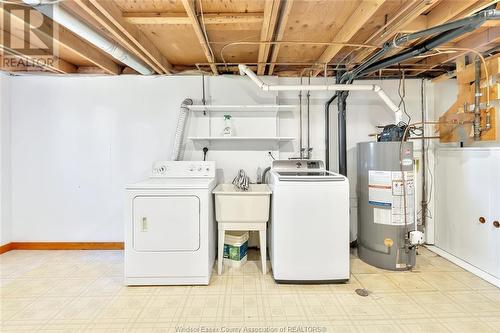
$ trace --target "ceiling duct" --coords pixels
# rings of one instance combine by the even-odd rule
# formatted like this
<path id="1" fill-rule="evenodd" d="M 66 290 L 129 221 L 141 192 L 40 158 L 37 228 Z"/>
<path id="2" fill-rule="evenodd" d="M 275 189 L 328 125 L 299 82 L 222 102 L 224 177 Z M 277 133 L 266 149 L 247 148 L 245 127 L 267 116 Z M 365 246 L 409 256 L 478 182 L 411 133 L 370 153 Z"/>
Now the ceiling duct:
<path id="1" fill-rule="evenodd" d="M 63 9 L 57 4 L 50 4 L 50 2 L 27 0 L 23 0 L 26 4 L 31 6 L 35 9 L 51 19 L 74 33 L 111 56 L 115 59 L 143 75 L 150 75 L 154 74 L 154 71 L 143 63 L 128 51 L 115 42 L 111 41 L 104 37 L 67 11 Z"/>

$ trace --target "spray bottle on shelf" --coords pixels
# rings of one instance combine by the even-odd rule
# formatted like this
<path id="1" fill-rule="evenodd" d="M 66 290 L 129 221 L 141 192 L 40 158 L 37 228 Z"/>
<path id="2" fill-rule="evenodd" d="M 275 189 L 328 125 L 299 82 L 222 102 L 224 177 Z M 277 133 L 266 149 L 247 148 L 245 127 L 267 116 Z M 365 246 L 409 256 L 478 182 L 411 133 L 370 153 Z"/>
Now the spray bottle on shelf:
<path id="1" fill-rule="evenodd" d="M 224 115 L 224 125 L 223 136 L 228 137 L 232 136 L 232 128 L 231 119 L 231 115 Z"/>

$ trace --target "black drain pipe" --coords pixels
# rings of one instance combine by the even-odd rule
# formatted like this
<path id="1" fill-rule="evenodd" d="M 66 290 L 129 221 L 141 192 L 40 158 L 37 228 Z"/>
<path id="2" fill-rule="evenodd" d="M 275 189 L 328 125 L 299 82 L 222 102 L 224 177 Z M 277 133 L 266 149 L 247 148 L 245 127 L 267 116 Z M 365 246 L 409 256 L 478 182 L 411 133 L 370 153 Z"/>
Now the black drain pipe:
<path id="1" fill-rule="evenodd" d="M 330 152 L 329 154 L 330 148 L 330 126 L 329 128 L 330 122 L 330 106 L 332 102 L 336 99 L 337 95 L 336 91 L 335 93 L 325 104 L 325 138 L 326 142 L 325 147 L 326 147 L 325 152 L 325 160 L 326 170 L 330 170 L 329 168 Z"/>
<path id="2" fill-rule="evenodd" d="M 339 173 L 347 177 L 347 143 L 346 120 L 346 102 L 349 92 L 347 91 L 342 91 L 339 95 L 337 100 L 338 110 L 338 132 L 339 162 Z"/>

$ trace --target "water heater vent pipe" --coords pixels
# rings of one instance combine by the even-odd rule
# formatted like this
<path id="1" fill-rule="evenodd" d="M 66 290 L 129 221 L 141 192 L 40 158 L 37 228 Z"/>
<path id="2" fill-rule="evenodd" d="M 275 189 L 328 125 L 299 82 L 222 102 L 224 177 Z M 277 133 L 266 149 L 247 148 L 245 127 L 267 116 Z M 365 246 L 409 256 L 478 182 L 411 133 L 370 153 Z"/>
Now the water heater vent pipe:
<path id="1" fill-rule="evenodd" d="M 238 65 L 240 75 L 247 75 L 258 87 L 264 91 L 300 91 L 304 90 L 317 91 L 374 91 L 379 97 L 395 114 L 395 124 L 398 124 L 402 119 L 402 112 L 398 106 L 393 102 L 380 86 L 373 84 L 369 85 L 365 84 L 341 84 L 319 85 L 271 85 L 264 82 L 251 70 L 244 64 Z"/>

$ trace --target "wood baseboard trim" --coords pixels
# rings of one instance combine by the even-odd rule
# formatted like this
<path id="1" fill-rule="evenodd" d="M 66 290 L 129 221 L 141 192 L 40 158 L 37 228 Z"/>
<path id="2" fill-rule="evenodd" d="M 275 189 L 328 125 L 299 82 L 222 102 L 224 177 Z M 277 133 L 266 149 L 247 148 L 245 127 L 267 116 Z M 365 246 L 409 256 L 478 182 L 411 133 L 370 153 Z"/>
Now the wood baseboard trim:
<path id="1" fill-rule="evenodd" d="M 7 244 L 0 246 L 0 254 L 2 254 L 9 251 L 13 250 L 13 246 L 12 243 L 7 243 Z"/>
<path id="2" fill-rule="evenodd" d="M 13 250 L 124 250 L 124 242 L 12 242 L 7 244 L 0 247 L 0 254 Z"/>

